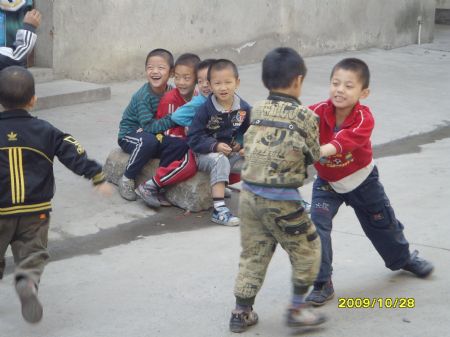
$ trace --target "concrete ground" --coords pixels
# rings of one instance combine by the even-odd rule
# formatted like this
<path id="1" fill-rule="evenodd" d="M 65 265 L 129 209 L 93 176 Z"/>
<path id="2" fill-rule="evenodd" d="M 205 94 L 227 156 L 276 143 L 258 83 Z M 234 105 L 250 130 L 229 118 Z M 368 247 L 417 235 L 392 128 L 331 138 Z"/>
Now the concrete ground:
<path id="1" fill-rule="evenodd" d="M 450 85 L 450 26 L 437 26 L 435 43 L 388 50 L 373 49 L 306 58 L 308 71 L 302 97 L 304 103 L 309 104 L 326 98 L 329 73 L 332 66 L 343 57 L 354 56 L 367 60 L 372 72 L 371 95 L 365 102 L 372 108 L 376 121 L 373 137 L 381 178 L 411 246 L 436 265 L 435 273 L 427 280 L 418 279 L 405 272 L 392 272 L 387 269 L 363 233 L 351 209 L 342 207 L 335 221 L 333 237 L 336 299 L 322 309 L 331 318 L 324 326 L 313 330 L 292 330 L 285 327 L 283 317 L 290 294 L 290 267 L 286 254 L 280 249 L 276 252 L 255 306 L 261 322 L 241 336 L 290 336 L 297 335 L 328 336 L 449 336 L 450 271 L 447 266 L 450 258 L 449 230 L 450 170 L 450 118 L 448 114 Z M 11 337 L 172 336 L 219 337 L 232 335 L 228 330 L 229 315 L 234 303 L 233 285 L 237 270 L 239 253 L 239 228 L 220 227 L 209 222 L 209 213 L 184 214 L 182 210 L 171 208 L 154 212 L 139 202 L 127 203 L 117 195 L 104 200 L 94 193 L 88 182 L 72 174 L 59 163 L 55 167 L 57 186 L 49 245 L 53 257 L 42 278 L 40 297 L 44 306 L 44 320 L 34 327 L 22 321 L 18 299 L 13 291 L 11 272 L 0 284 L 0 336 Z M 115 147 L 118 122 L 131 95 L 143 82 L 112 83 L 112 97 L 110 101 L 39 111 L 37 115 L 78 138 L 92 157 L 104 161 L 111 149 Z M 352 309 L 338 308 L 338 298 L 414 299 L 414 308 L 395 308 Z M 241 81 L 240 94 L 251 103 L 266 97 L 266 92 L 260 82 L 260 64 L 240 67 Z M 302 193 L 309 199 L 312 187 L 310 182 L 302 188 Z M 234 192 L 231 202 L 233 210 L 238 208 L 238 193 Z M 8 258 L 9 272 L 13 262 Z"/>

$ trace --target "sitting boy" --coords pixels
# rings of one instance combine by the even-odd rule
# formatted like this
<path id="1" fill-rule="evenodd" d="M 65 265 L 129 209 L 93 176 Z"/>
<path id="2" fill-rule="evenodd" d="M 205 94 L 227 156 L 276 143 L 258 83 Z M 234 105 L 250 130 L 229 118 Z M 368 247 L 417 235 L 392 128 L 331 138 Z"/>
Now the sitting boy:
<path id="1" fill-rule="evenodd" d="M 181 126 L 189 127 L 190 126 L 198 108 L 205 103 L 208 97 L 211 92 L 211 89 L 207 77 L 208 70 L 210 66 L 215 60 L 213 59 L 207 59 L 198 63 L 197 68 L 197 85 L 199 90 L 199 94 L 195 96 L 188 102 L 174 111 L 171 115 L 171 119 L 177 124 Z"/>
<path id="2" fill-rule="evenodd" d="M 243 136 L 249 125 L 250 106 L 235 93 L 239 85 L 239 77 L 236 65 L 231 61 L 224 59 L 215 60 L 210 66 L 207 75 L 213 94 L 209 96 L 206 102 L 199 107 L 188 132 L 190 146 L 196 154 L 198 170 L 210 173 L 214 208 L 211 220 L 216 223 L 228 226 L 239 226 L 239 218 L 233 215 L 225 204 L 224 198 L 225 190 L 225 184 L 229 182 L 230 171 L 234 164 L 241 159 Z"/>
<path id="3" fill-rule="evenodd" d="M 40 279 L 49 256 L 47 246 L 51 204 L 55 189 L 53 171 L 53 163 L 55 155 L 68 168 L 77 174 L 91 180 L 101 193 L 108 194 L 112 191 L 111 186 L 107 184 L 100 164 L 88 158 L 84 148 L 70 135 L 62 132 L 47 122 L 30 115 L 28 111 L 33 108 L 36 101 L 34 81 L 32 74 L 24 68 L 17 66 L 10 66 L 0 72 L 0 103 L 7 109 L 0 114 L 0 159 L 3 165 L 0 175 L 0 254 L 3 257 L 9 244 L 17 267 L 14 279 L 15 287 L 22 305 L 22 314 L 25 320 L 31 323 L 36 323 L 42 319 L 43 310 L 37 296 Z"/>
<path id="4" fill-rule="evenodd" d="M 174 111 L 191 100 L 194 94 L 197 81 L 196 72 L 197 65 L 201 60 L 196 54 L 186 53 L 180 56 L 176 61 L 174 67 L 174 82 L 176 87 L 164 95 L 160 100 L 157 111 L 156 118 L 159 119 L 172 115 Z M 164 170 L 159 181 L 157 180 L 158 176 L 153 177 L 147 181 L 142 186 L 143 193 L 140 193 L 149 206 L 154 206 L 155 202 L 159 201 L 162 206 L 171 206 L 160 191 L 161 187 L 180 182 L 193 176 L 197 171 L 197 167 L 193 153 L 188 147 L 185 147 L 186 152 L 182 159 L 174 161 L 166 167 L 161 167 L 159 171 Z M 176 126 L 165 131 L 163 135 L 171 137 L 179 137 L 186 143 L 185 127 L 181 126 Z M 150 202 L 149 199 L 155 199 Z"/>
<path id="5" fill-rule="evenodd" d="M 269 97 L 252 109 L 251 125 L 245 135 L 245 161 L 242 172 L 243 185 L 240 197 L 241 235 L 242 252 L 240 257 L 239 270 L 235 285 L 236 306 L 232 313 L 229 327 L 232 332 L 242 332 L 258 322 L 258 317 L 252 308 L 255 298 L 263 283 L 268 266 L 278 243 L 287 252 L 292 266 L 293 297 L 287 313 L 287 325 L 293 327 L 317 325 L 326 321 L 324 316 L 309 309 L 305 302 L 305 295 L 317 274 L 320 263 L 320 242 L 315 227 L 304 210 L 298 190 L 305 180 L 307 166 L 319 158 L 318 127 L 317 119 L 313 112 L 301 105 L 299 98 L 306 73 L 306 67 L 302 58 L 296 51 L 290 48 L 277 48 L 267 54 L 262 62 L 262 78 L 265 86 L 269 91 Z"/>
<path id="6" fill-rule="evenodd" d="M 320 118 L 320 127 L 321 161 L 315 164 L 317 177 L 313 185 L 311 216 L 322 241 L 322 259 L 319 273 L 314 284 L 314 288 L 307 300 L 315 305 L 322 305 L 334 297 L 334 291 L 331 279 L 332 271 L 332 250 L 331 239 L 332 221 L 342 203 L 352 207 L 365 233 L 385 262 L 386 267 L 392 270 L 404 269 L 420 277 L 427 277 L 433 270 L 433 264 L 417 256 L 417 251 L 410 253 L 409 244 L 403 233 L 404 226 L 395 216 L 394 211 L 379 179 L 378 170 L 373 160 L 370 137 L 374 126 L 374 119 L 369 107 L 360 104 L 359 100 L 368 97 L 370 74 L 367 64 L 361 60 L 354 58 L 341 60 L 332 70 L 330 79 L 329 100 L 310 106 Z"/>
<path id="7" fill-rule="evenodd" d="M 167 83 L 172 74 L 174 65 L 172 53 L 164 49 L 155 49 L 148 54 L 145 63 L 148 82 L 141 87 L 133 96 L 123 115 L 119 129 L 118 141 L 119 145 L 130 157 L 123 176 L 119 182 L 119 193 L 125 200 L 136 200 L 136 193 L 151 207 L 157 207 L 161 205 L 159 192 L 161 188 L 188 178 L 196 173 L 192 169 L 193 165 L 186 165 L 186 160 L 180 160 L 187 157 L 189 147 L 183 139 L 165 136 L 162 133 L 177 125 L 170 119 L 170 114 L 159 119 L 155 118 L 160 100 L 164 94 L 173 88 Z M 160 165 L 152 179 L 156 183 L 156 188 L 142 184 L 136 188 L 135 179 L 146 163 L 153 158 L 160 158 Z M 175 167 L 170 165 L 175 161 L 179 164 Z"/>

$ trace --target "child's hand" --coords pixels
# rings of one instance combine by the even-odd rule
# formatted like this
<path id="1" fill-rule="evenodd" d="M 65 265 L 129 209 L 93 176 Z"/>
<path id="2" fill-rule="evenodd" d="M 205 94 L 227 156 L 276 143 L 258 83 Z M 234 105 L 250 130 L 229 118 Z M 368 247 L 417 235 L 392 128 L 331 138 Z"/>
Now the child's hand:
<path id="1" fill-rule="evenodd" d="M 220 142 L 217 146 L 216 149 L 217 152 L 221 152 L 227 156 L 232 152 L 232 149 L 228 144 Z"/>
<path id="2" fill-rule="evenodd" d="M 113 186 L 109 183 L 108 182 L 104 182 L 100 184 L 99 184 L 94 187 L 94 190 L 102 196 L 105 197 L 111 197 L 114 191 L 114 190 Z"/>
<path id="3" fill-rule="evenodd" d="M 241 149 L 241 145 L 239 143 L 235 143 L 232 148 L 232 151 L 235 152 L 239 152 Z"/>
<path id="4" fill-rule="evenodd" d="M 244 157 L 245 152 L 244 149 L 245 148 L 243 148 L 239 150 L 239 155 L 243 157 Z"/>
<path id="5" fill-rule="evenodd" d="M 32 10 L 27 12 L 24 17 L 23 22 L 31 25 L 37 28 L 38 28 L 41 22 L 41 14 L 38 10 L 34 9 Z"/>

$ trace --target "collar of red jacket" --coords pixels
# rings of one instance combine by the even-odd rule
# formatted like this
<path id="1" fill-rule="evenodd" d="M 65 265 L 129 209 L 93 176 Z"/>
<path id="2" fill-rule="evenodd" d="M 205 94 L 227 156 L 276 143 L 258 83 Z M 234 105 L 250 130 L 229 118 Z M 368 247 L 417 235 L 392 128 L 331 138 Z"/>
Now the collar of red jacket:
<path id="1" fill-rule="evenodd" d="M 325 121 L 329 127 L 334 128 L 336 124 L 336 120 L 335 107 L 332 102 L 331 99 L 327 99 L 327 104 L 325 108 L 325 114 L 324 112 Z M 359 101 L 358 101 L 353 108 L 351 112 L 346 118 L 340 127 L 341 129 L 346 127 L 346 125 L 350 124 L 350 126 L 356 117 L 358 111 L 361 110 L 362 106 Z"/>

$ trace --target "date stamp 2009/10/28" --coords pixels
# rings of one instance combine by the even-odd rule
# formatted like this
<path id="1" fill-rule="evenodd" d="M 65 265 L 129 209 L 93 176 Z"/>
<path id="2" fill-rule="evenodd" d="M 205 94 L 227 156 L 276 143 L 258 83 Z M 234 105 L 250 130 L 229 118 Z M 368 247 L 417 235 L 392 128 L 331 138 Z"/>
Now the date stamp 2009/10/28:
<path id="1" fill-rule="evenodd" d="M 376 298 L 354 297 L 356 298 L 348 297 L 342 297 L 338 299 L 338 308 L 351 309 L 369 309 L 376 308 L 397 309 L 395 308 L 404 309 L 410 309 L 415 308 L 416 303 L 414 298 L 404 297 L 398 297 L 392 298 L 388 297 L 384 298 L 380 297 L 380 298 L 374 297 Z"/>

